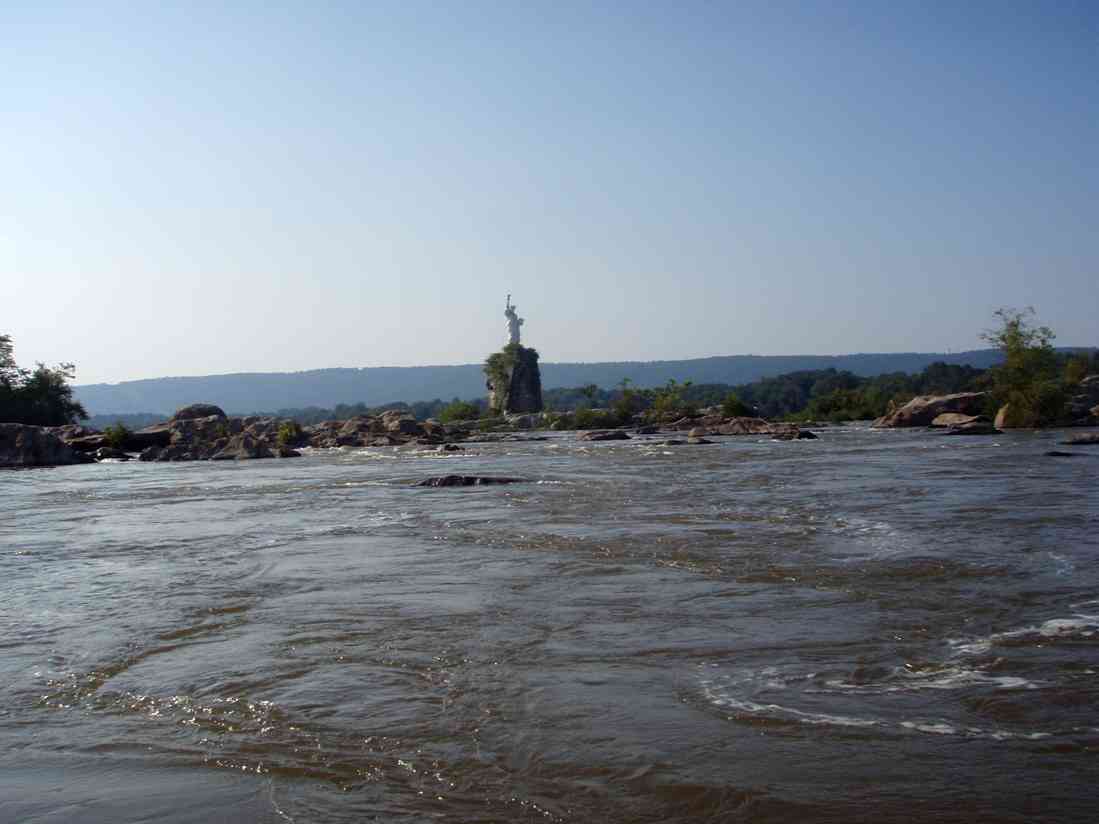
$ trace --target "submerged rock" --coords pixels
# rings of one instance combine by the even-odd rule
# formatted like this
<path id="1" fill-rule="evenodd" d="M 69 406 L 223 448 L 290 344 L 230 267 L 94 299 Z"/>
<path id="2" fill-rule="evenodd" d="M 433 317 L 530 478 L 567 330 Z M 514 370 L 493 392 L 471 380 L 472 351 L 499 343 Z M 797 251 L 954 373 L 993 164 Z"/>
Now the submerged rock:
<path id="1" fill-rule="evenodd" d="M 769 432 L 764 434 L 770 434 L 773 439 L 783 441 L 804 439 L 808 440 L 815 439 L 819 439 L 817 435 L 807 430 L 800 429 L 797 425 L 791 424 L 772 424 Z"/>
<path id="2" fill-rule="evenodd" d="M 528 482 L 524 479 L 507 477 L 448 475 L 436 477 L 427 478 L 412 485 L 416 487 L 464 487 L 486 485 L 497 485 Z"/>
<path id="3" fill-rule="evenodd" d="M 1082 453 L 1060 451 L 1058 450 L 1051 450 L 1044 453 L 1048 457 L 1079 457 Z"/>

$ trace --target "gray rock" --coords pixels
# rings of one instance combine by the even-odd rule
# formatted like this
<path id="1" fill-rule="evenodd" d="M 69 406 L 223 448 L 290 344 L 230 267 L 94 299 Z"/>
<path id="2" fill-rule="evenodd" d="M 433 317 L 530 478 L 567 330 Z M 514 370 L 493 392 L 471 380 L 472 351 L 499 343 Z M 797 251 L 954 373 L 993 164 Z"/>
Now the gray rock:
<path id="1" fill-rule="evenodd" d="M 77 451 L 67 444 L 56 434 L 42 427 L 13 423 L 0 423 L 0 468 L 57 466 L 91 462 L 91 456 Z"/>
<path id="2" fill-rule="evenodd" d="M 939 415 L 931 422 L 930 426 L 935 427 L 946 427 L 963 425 L 978 422 L 983 422 L 992 423 L 988 419 L 980 415 L 966 415 L 961 413 L 947 412 Z"/>
<path id="3" fill-rule="evenodd" d="M 102 448 L 109 446 L 108 439 L 106 435 L 97 432 L 96 434 L 86 435 L 64 439 L 68 446 L 79 452 L 93 453 Z"/>
<path id="4" fill-rule="evenodd" d="M 987 398 L 987 392 L 959 393 L 940 396 L 918 396 L 901 407 L 893 410 L 874 422 L 873 426 L 883 428 L 927 426 L 940 415 L 947 413 L 958 413 L 968 415 L 975 415 L 979 414 Z"/>
<path id="5" fill-rule="evenodd" d="M 227 417 L 224 411 L 217 405 L 198 403 L 186 406 L 176 411 L 172 418 L 173 421 L 201 418 L 216 417 L 223 418 Z"/>
<path id="6" fill-rule="evenodd" d="M 211 460 L 226 460 L 231 459 L 242 460 L 272 458 L 274 455 L 263 440 L 258 440 L 250 434 L 246 432 L 238 436 L 233 436 L 223 447 L 210 457 Z"/>
<path id="7" fill-rule="evenodd" d="M 169 422 L 165 422 L 148 426 L 130 433 L 123 444 L 124 448 L 133 451 L 142 451 L 149 447 L 165 447 L 171 442 L 171 427 Z"/>

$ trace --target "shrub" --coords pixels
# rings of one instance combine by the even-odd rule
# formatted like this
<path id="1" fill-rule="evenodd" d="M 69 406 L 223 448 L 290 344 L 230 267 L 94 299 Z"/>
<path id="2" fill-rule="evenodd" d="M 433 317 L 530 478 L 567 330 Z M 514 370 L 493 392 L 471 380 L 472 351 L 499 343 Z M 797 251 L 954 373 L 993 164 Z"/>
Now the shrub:
<path id="1" fill-rule="evenodd" d="M 278 447 L 288 447 L 297 444 L 303 436 L 303 430 L 298 422 L 290 420 L 281 422 L 277 431 L 276 440 Z"/>
<path id="2" fill-rule="evenodd" d="M 448 423 L 448 422 L 474 420 L 478 418 L 481 412 L 480 408 L 477 404 L 455 398 L 454 400 L 440 411 L 438 418 L 441 422 Z"/>
<path id="3" fill-rule="evenodd" d="M 125 425 L 120 422 L 114 424 L 105 428 L 103 432 L 109 446 L 115 449 L 122 449 L 131 436 L 131 432 Z"/>

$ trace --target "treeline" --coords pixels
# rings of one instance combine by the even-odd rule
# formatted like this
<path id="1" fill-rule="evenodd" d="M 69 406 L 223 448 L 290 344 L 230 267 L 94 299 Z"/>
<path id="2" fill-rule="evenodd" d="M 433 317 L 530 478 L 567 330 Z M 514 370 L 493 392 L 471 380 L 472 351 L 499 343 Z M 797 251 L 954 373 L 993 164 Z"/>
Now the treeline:
<path id="1" fill-rule="evenodd" d="M 901 402 L 920 394 L 942 394 L 970 390 L 987 371 L 973 367 L 938 362 L 913 375 L 900 372 L 865 378 L 848 371 L 835 369 L 803 370 L 739 385 L 717 383 L 699 384 L 671 382 L 663 388 L 633 390 L 628 385 L 606 390 L 594 386 L 549 390 L 543 394 L 547 409 L 558 411 L 574 411 L 585 407 L 612 408 L 625 397 L 634 397 L 641 410 L 648 409 L 670 390 L 678 389 L 679 399 L 685 406 L 698 408 L 720 406 L 733 397 L 757 416 L 772 419 L 796 417 L 835 420 L 857 420 L 878 417 L 883 414 L 890 401 Z"/>
<path id="2" fill-rule="evenodd" d="M 63 363 L 51 368 L 41 362 L 32 370 L 19 367 L 14 358 L 12 338 L 8 335 L 0 335 L 0 422 L 18 423 L 41 426 L 56 426 L 68 424 L 87 416 L 83 406 L 74 400 L 72 390 L 68 383 L 74 377 L 75 369 L 72 363 Z"/>
<path id="3" fill-rule="evenodd" d="M 671 380 L 662 387 L 637 389 L 624 379 L 616 388 L 589 386 L 548 389 L 542 394 L 547 412 L 570 413 L 573 422 L 604 426 L 629 423 L 634 417 L 694 413 L 703 408 L 719 407 L 725 415 L 755 416 L 774 420 L 831 421 L 870 420 L 884 415 L 892 405 L 901 405 L 915 396 L 986 390 L 991 394 L 987 414 L 994 415 L 998 406 L 1014 398 L 1017 408 L 1030 409 L 1029 397 L 1047 412 L 1035 412 L 1032 423 L 1051 423 L 1057 418 L 1057 403 L 1063 403 L 1068 386 L 1088 374 L 1099 373 L 1099 350 L 1072 356 L 1058 354 L 1042 359 L 1038 389 L 1029 390 L 1024 376 L 1031 373 L 1007 361 L 1003 367 L 983 369 L 937 361 L 915 375 L 898 372 L 868 377 L 837 369 L 804 370 L 737 385 L 718 383 L 695 384 Z M 328 407 L 285 408 L 255 413 L 292 419 L 305 426 L 328 420 L 344 420 L 357 416 L 377 416 L 388 410 L 400 410 L 421 419 L 434 418 L 445 422 L 489 416 L 485 398 L 446 401 L 437 399 L 410 403 L 394 402 L 376 406 L 359 403 Z M 133 429 L 164 418 L 156 414 L 96 416 L 88 424 L 100 429 L 118 421 Z"/>

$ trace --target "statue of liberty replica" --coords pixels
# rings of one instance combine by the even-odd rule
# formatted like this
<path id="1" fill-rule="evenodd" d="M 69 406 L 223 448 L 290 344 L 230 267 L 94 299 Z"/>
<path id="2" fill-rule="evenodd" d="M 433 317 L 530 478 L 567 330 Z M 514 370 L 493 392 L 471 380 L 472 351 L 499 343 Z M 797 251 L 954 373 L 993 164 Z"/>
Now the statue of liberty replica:
<path id="1" fill-rule="evenodd" d="M 486 359 L 484 370 L 487 379 L 486 386 L 489 392 L 489 405 L 492 411 L 497 414 L 542 412 L 543 408 L 540 371 L 538 365 L 539 356 L 536 350 L 521 345 L 520 337 L 524 319 L 518 316 L 516 306 L 512 304 L 508 293 L 504 313 L 507 323 L 508 342 L 501 351 L 491 355 Z"/>

